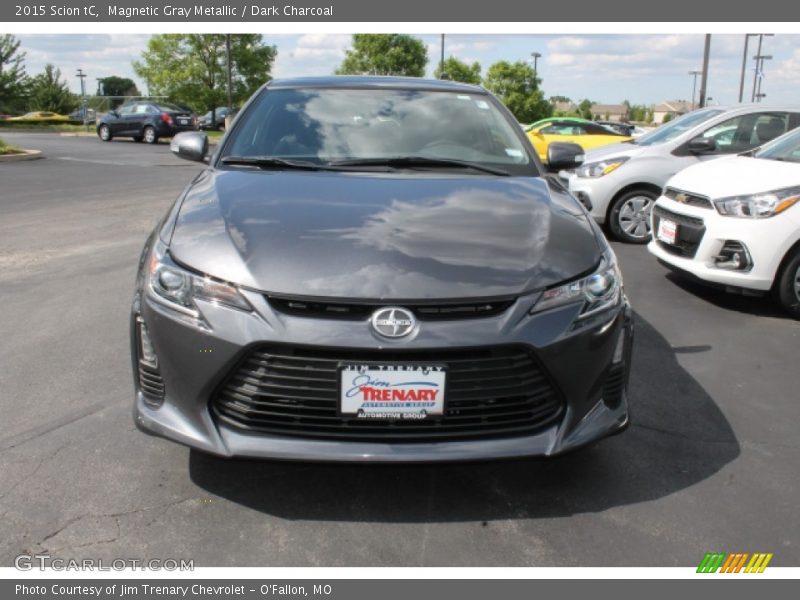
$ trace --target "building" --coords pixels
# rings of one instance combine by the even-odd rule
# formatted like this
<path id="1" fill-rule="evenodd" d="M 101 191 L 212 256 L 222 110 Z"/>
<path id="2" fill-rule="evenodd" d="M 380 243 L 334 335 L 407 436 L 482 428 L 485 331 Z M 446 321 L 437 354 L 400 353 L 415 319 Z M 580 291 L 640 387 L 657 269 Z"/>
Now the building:
<path id="1" fill-rule="evenodd" d="M 593 104 L 591 108 L 592 116 L 593 120 L 601 120 L 617 122 L 624 122 L 628 120 L 628 107 L 623 104 L 619 104 L 615 105 L 611 104 Z"/>
<path id="2" fill-rule="evenodd" d="M 676 100 L 672 101 L 666 101 L 655 105 L 653 115 L 653 122 L 656 124 L 663 124 L 666 115 L 670 115 L 670 119 L 677 117 L 693 110 L 693 107 L 691 102 L 684 100 Z"/>

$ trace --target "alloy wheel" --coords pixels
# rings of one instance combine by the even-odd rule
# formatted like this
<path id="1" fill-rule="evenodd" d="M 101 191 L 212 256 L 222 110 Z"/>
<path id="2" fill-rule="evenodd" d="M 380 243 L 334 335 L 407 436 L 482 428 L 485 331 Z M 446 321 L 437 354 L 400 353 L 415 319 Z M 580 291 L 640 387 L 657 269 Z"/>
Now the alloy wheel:
<path id="1" fill-rule="evenodd" d="M 626 200 L 620 209 L 618 219 L 620 229 L 630 236 L 637 239 L 642 239 L 647 238 L 650 234 L 650 216 L 653 204 L 653 200 L 650 197 L 641 195 L 631 197 Z"/>

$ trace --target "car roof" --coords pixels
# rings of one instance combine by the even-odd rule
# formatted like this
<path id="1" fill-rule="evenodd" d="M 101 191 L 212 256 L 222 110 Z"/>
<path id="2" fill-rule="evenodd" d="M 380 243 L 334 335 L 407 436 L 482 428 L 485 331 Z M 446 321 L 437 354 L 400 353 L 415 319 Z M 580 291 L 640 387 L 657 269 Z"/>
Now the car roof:
<path id="1" fill-rule="evenodd" d="M 309 87 L 332 88 L 365 88 L 388 89 L 440 91 L 448 91 L 487 94 L 486 90 L 480 86 L 447 80 L 441 80 L 410 77 L 386 76 L 367 76 L 340 75 L 336 76 L 329 76 L 276 79 L 267 83 L 266 87 L 271 89 L 280 88 L 304 88 Z"/>

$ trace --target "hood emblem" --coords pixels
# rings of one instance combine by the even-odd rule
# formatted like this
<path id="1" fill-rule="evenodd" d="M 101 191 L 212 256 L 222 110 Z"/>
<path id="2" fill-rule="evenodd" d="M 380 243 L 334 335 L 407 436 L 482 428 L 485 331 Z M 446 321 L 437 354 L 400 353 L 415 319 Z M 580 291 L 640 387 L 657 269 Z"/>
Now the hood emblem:
<path id="1" fill-rule="evenodd" d="M 376 333 L 384 337 L 391 338 L 397 338 L 409 335 L 414 329 L 416 325 L 416 319 L 413 314 L 409 310 L 399 307 L 387 307 L 376 310 L 371 317 L 371 326 Z"/>
<path id="2" fill-rule="evenodd" d="M 674 200 L 680 203 L 685 203 L 689 200 L 689 195 L 685 193 L 679 193 L 675 196 Z"/>

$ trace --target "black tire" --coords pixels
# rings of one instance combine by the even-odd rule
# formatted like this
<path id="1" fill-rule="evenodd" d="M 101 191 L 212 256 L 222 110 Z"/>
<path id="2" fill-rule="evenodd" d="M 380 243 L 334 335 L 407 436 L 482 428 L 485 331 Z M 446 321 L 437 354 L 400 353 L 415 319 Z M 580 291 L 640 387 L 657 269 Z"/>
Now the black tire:
<path id="1" fill-rule="evenodd" d="M 775 283 L 773 290 L 773 294 L 776 300 L 787 313 L 796 319 L 800 319 L 800 247 L 796 247 L 787 257 L 783 264 Z"/>
<path id="2" fill-rule="evenodd" d="M 155 130 L 152 126 L 146 126 L 143 131 L 143 138 L 146 143 L 150 144 L 154 144 L 158 142 L 158 137 Z"/>
<path id="3" fill-rule="evenodd" d="M 651 240 L 651 230 L 650 214 L 653 205 L 658 196 L 656 192 L 647 188 L 636 188 L 618 196 L 614 201 L 609 211 L 608 227 L 615 238 L 626 243 L 639 244 L 645 244 Z"/>
<path id="4" fill-rule="evenodd" d="M 105 124 L 103 124 L 98 127 L 97 132 L 99 138 L 103 141 L 107 142 L 113 139 L 109 126 Z"/>
<path id="5" fill-rule="evenodd" d="M 140 143 L 144 140 L 143 136 L 135 136 L 132 138 L 134 142 Z"/>

